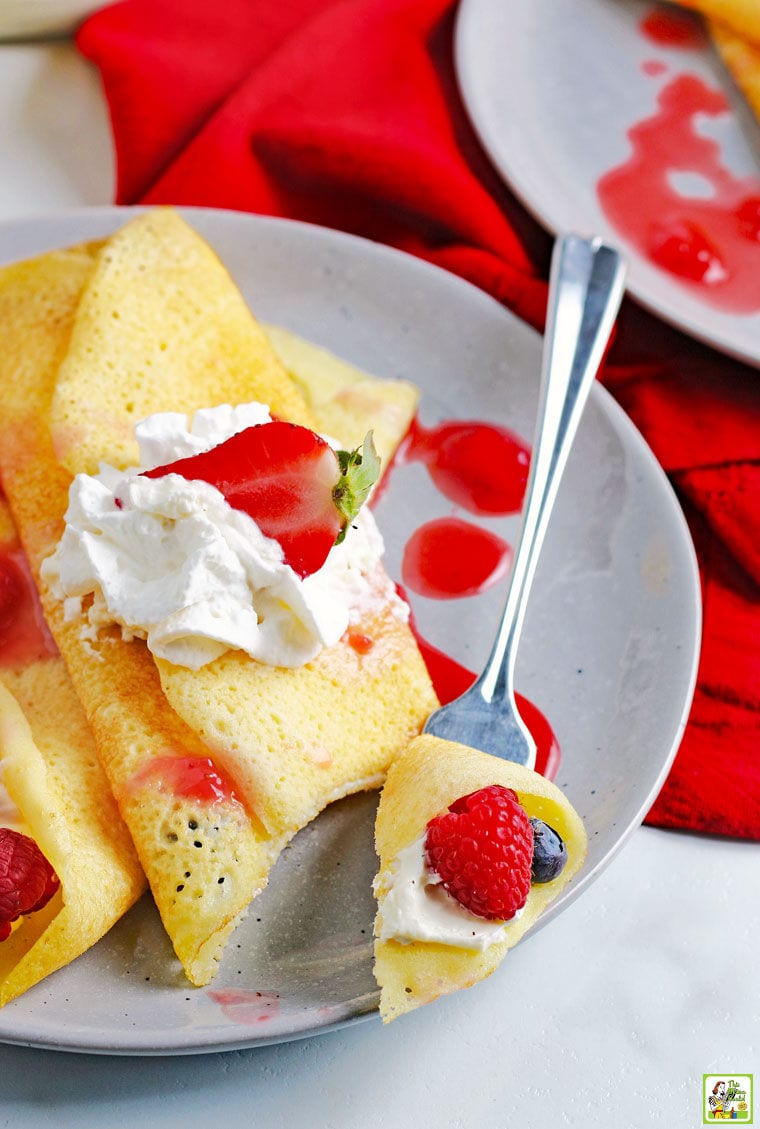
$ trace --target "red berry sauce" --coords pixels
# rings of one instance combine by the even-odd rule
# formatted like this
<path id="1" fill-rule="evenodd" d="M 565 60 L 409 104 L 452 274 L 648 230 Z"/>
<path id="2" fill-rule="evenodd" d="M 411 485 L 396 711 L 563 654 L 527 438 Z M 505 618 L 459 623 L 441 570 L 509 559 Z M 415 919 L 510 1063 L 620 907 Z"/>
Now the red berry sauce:
<path id="1" fill-rule="evenodd" d="M 131 789 L 135 791 L 146 785 L 168 792 L 180 798 L 193 800 L 208 805 L 239 802 L 232 780 L 215 765 L 211 757 L 176 756 L 170 754 L 154 759 L 132 778 Z"/>
<path id="2" fill-rule="evenodd" d="M 278 1014 L 280 1006 L 280 998 L 278 993 L 272 991 L 248 989 L 223 989 L 219 990 L 210 990 L 206 993 L 212 1001 L 220 1006 L 222 1012 L 228 1020 L 244 1026 L 255 1025 L 272 1019 Z"/>
<path id="3" fill-rule="evenodd" d="M 658 7 L 647 14 L 640 23 L 641 30 L 648 39 L 662 47 L 673 48 L 698 49 L 705 46 L 705 36 L 697 15 Z"/>
<path id="4" fill-rule="evenodd" d="M 446 421 L 432 428 L 425 428 L 415 419 L 397 459 L 398 464 L 418 461 L 423 463 L 439 491 L 452 502 L 476 515 L 504 515 L 518 512 L 522 506 L 530 459 L 530 450 L 520 437 L 505 427 L 477 421 Z"/>
<path id="5" fill-rule="evenodd" d="M 349 630 L 346 634 L 346 641 L 358 654 L 363 655 L 369 653 L 374 645 L 374 641 L 371 636 L 359 631 Z"/>
<path id="6" fill-rule="evenodd" d="M 518 512 L 522 507 L 530 463 L 530 448 L 516 433 L 499 425 L 475 421 L 449 419 L 434 427 L 425 427 L 415 419 L 405 440 L 394 458 L 391 469 L 418 461 L 424 464 L 438 490 L 448 499 L 477 516 L 506 515 Z M 479 595 L 505 577 L 511 564 L 512 547 L 491 531 L 452 515 L 425 522 L 407 539 L 402 558 L 402 580 L 414 593 L 438 600 Z M 440 702 L 445 703 L 459 696 L 474 682 L 476 675 L 421 637 L 412 614 L 410 624 Z M 519 709 L 537 744 L 536 770 L 552 780 L 558 769 L 561 755 L 558 742 L 545 716 L 522 695 L 516 695 Z"/>
<path id="7" fill-rule="evenodd" d="M 412 618 L 411 626 L 439 700 L 443 705 L 459 696 L 472 685 L 476 678 L 475 674 L 421 637 Z M 535 771 L 553 781 L 557 773 L 561 758 L 560 746 L 548 721 L 541 711 L 520 693 L 515 694 L 519 711 L 537 746 Z"/>
<path id="8" fill-rule="evenodd" d="M 37 591 L 25 555 L 17 544 L 6 545 L 0 548 L 0 665 L 7 668 L 19 668 L 57 655 L 57 648 L 48 628 L 41 608 Z"/>
<path id="9" fill-rule="evenodd" d="M 435 599 L 445 599 L 478 595 L 505 578 L 511 562 L 512 552 L 508 543 L 492 532 L 455 517 L 443 517 L 426 522 L 415 531 L 406 543 L 402 563 L 402 578 L 405 585 L 418 594 Z"/>
<path id="10" fill-rule="evenodd" d="M 656 77 L 666 73 L 668 69 L 666 64 L 663 61 L 651 59 L 653 60 L 646 60 L 642 65 L 641 71 L 651 77 Z"/>
<path id="11" fill-rule="evenodd" d="M 645 258 L 674 277 L 713 307 L 735 314 L 747 314 L 760 310 L 760 272 L 757 268 L 760 237 L 760 178 L 754 175 L 736 176 L 724 165 L 719 144 L 702 125 L 699 118 L 718 119 L 731 110 L 724 92 L 712 88 L 696 75 L 682 72 L 664 83 L 659 92 L 657 112 L 629 128 L 632 153 L 624 163 L 604 174 L 596 186 L 601 209 L 619 233 Z M 700 28 L 690 19 L 658 10 L 641 23 L 642 32 L 656 43 L 670 47 L 698 47 L 704 43 Z M 652 61 L 644 69 L 654 77 L 666 70 Z"/>

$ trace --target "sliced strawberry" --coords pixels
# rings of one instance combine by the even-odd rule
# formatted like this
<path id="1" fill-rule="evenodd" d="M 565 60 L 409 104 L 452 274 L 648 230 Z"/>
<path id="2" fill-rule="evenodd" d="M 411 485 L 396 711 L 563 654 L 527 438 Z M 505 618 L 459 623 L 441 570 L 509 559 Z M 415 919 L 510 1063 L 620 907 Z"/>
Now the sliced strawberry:
<path id="1" fill-rule="evenodd" d="M 380 464 L 369 432 L 361 449 L 335 452 L 325 440 L 304 426 L 278 421 L 248 427 L 208 451 L 144 472 L 145 477 L 156 478 L 174 473 L 190 480 L 205 480 L 221 492 L 230 505 L 250 515 L 264 534 L 280 542 L 287 563 L 302 577 L 319 570 L 335 542 L 340 542 L 379 474 Z"/>
<path id="2" fill-rule="evenodd" d="M 20 916 L 42 909 L 58 889 L 60 882 L 54 870 L 33 839 L 9 828 L 0 828 L 0 941 L 10 935 L 10 924 Z"/>

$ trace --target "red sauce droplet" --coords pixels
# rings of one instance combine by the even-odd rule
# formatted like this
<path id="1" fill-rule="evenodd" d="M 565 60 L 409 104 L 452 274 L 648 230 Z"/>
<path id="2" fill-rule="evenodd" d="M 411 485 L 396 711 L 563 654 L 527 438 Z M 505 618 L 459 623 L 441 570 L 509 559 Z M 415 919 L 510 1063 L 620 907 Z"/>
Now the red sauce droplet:
<path id="1" fill-rule="evenodd" d="M 741 204 L 737 212 L 741 233 L 748 239 L 755 242 L 760 242 L 760 196 L 748 198 Z"/>
<path id="2" fill-rule="evenodd" d="M 640 21 L 640 29 L 649 40 L 663 47 L 674 48 L 699 49 L 705 45 L 705 35 L 697 16 L 681 12 L 668 10 L 664 8 L 655 8 Z"/>
<path id="3" fill-rule="evenodd" d="M 11 668 L 18 668 L 57 655 L 57 649 L 46 623 L 25 554 L 20 547 L 13 545 L 0 549 L 0 665 Z"/>
<path id="4" fill-rule="evenodd" d="M 660 93 L 657 113 L 632 127 L 628 135 L 632 145 L 632 156 L 622 165 L 603 175 L 596 186 L 600 203 L 611 224 L 647 259 L 668 272 L 714 307 L 740 314 L 760 310 L 760 271 L 758 267 L 758 235 L 760 231 L 760 177 L 737 178 L 722 164 L 718 142 L 697 130 L 697 115 L 716 117 L 728 111 L 728 103 L 722 92 L 709 88 L 699 77 L 683 73 L 665 85 Z M 699 187 L 685 189 L 690 176 Z"/>
<path id="5" fill-rule="evenodd" d="M 410 537 L 405 547 L 402 562 L 402 577 L 404 584 L 419 594 L 434 599 L 447 599 L 481 594 L 506 575 L 512 555 L 510 546 L 496 534 L 454 517 L 447 517 L 433 520 L 422 525 Z"/>
<path id="6" fill-rule="evenodd" d="M 24 596 L 24 583 L 20 571 L 12 558 L 6 556 L 0 563 L 0 633 L 6 635 L 10 627 L 18 617 Z"/>
<path id="7" fill-rule="evenodd" d="M 726 277 L 727 271 L 719 254 L 703 231 L 689 220 L 669 226 L 653 225 L 650 241 L 652 260 L 679 277 L 709 284 L 721 281 Z"/>
<path id="8" fill-rule="evenodd" d="M 349 644 L 358 654 L 366 654 L 371 650 L 374 645 L 374 640 L 369 636 L 361 632 L 349 630 L 346 637 Z"/>
<path id="9" fill-rule="evenodd" d="M 175 756 L 171 754 L 153 759 L 132 777 L 131 789 L 135 790 L 147 786 L 155 788 L 160 791 L 167 791 L 180 798 L 189 799 L 205 804 L 238 803 L 233 783 L 227 775 L 217 768 L 210 757 Z"/>
<path id="10" fill-rule="evenodd" d="M 647 60 L 642 64 L 642 68 L 643 73 L 649 76 L 654 77 L 660 76 L 668 70 L 667 65 L 660 60 Z"/>
<path id="11" fill-rule="evenodd" d="M 398 462 L 422 461 L 439 491 L 452 502 L 477 515 L 502 515 L 518 512 L 522 505 L 530 462 L 530 449 L 521 438 L 505 427 L 476 421 L 447 421 L 432 428 L 425 428 L 415 419 L 408 434 L 399 457 Z"/>
<path id="12" fill-rule="evenodd" d="M 475 674 L 421 637 L 412 616 L 410 623 L 439 700 L 443 704 L 457 698 L 472 685 L 476 678 Z M 538 708 L 522 695 L 516 694 L 516 702 L 521 715 L 532 735 L 537 746 L 535 770 L 548 779 L 554 780 L 561 761 L 561 750 L 556 737 L 548 721 Z"/>
<path id="13" fill-rule="evenodd" d="M 207 991 L 208 997 L 220 1006 L 223 1013 L 229 1020 L 245 1026 L 257 1024 L 271 1019 L 279 1012 L 279 996 L 277 992 L 246 989 L 223 989 Z"/>

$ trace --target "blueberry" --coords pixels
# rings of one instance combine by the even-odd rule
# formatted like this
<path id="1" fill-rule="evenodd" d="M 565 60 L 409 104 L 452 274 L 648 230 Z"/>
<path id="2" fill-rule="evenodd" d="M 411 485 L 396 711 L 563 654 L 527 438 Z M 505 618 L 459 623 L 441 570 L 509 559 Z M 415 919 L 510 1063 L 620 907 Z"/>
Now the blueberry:
<path id="1" fill-rule="evenodd" d="M 567 861 L 567 850 L 562 839 L 554 829 L 537 818 L 531 818 L 530 822 L 534 831 L 534 845 L 531 874 L 533 883 L 540 884 L 552 881 L 561 873 Z"/>

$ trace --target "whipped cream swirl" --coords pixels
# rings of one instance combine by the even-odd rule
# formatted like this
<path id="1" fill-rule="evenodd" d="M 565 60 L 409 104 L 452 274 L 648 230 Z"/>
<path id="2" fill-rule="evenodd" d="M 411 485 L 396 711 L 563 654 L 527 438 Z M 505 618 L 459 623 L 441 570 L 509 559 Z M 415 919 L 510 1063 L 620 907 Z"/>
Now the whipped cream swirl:
<path id="1" fill-rule="evenodd" d="M 395 940 L 402 943 L 433 942 L 483 952 L 492 945 L 506 940 L 510 926 L 523 914 L 524 907 L 507 921 L 486 919 L 471 913 L 445 890 L 437 873 L 427 866 L 425 858 L 425 834 L 400 851 L 390 867 L 375 877 L 373 888 L 378 900 L 380 924 L 378 935 L 381 940 Z"/>
<path id="2" fill-rule="evenodd" d="M 271 421 L 266 405 L 251 404 L 199 410 L 191 419 L 180 413 L 157 413 L 135 426 L 141 465 L 122 472 L 102 463 L 99 475 L 77 475 L 71 485 L 65 531 L 55 553 L 43 563 L 43 573 L 64 603 L 66 619 L 84 617 L 84 633 L 93 636 L 105 625 L 118 624 L 125 639 L 144 638 L 154 656 L 197 670 L 233 647 L 268 665 L 296 667 L 311 661 L 323 647 L 336 643 L 352 623 L 389 603 L 399 618 L 408 619 L 408 609 L 379 565 L 385 547 L 371 513 L 365 505 L 341 544 L 334 546 L 321 569 L 302 579 L 285 561 L 279 543 L 263 534 L 251 516 L 230 506 L 215 486 L 173 474 L 150 480 L 139 472 L 207 450 L 247 427 Z"/>

